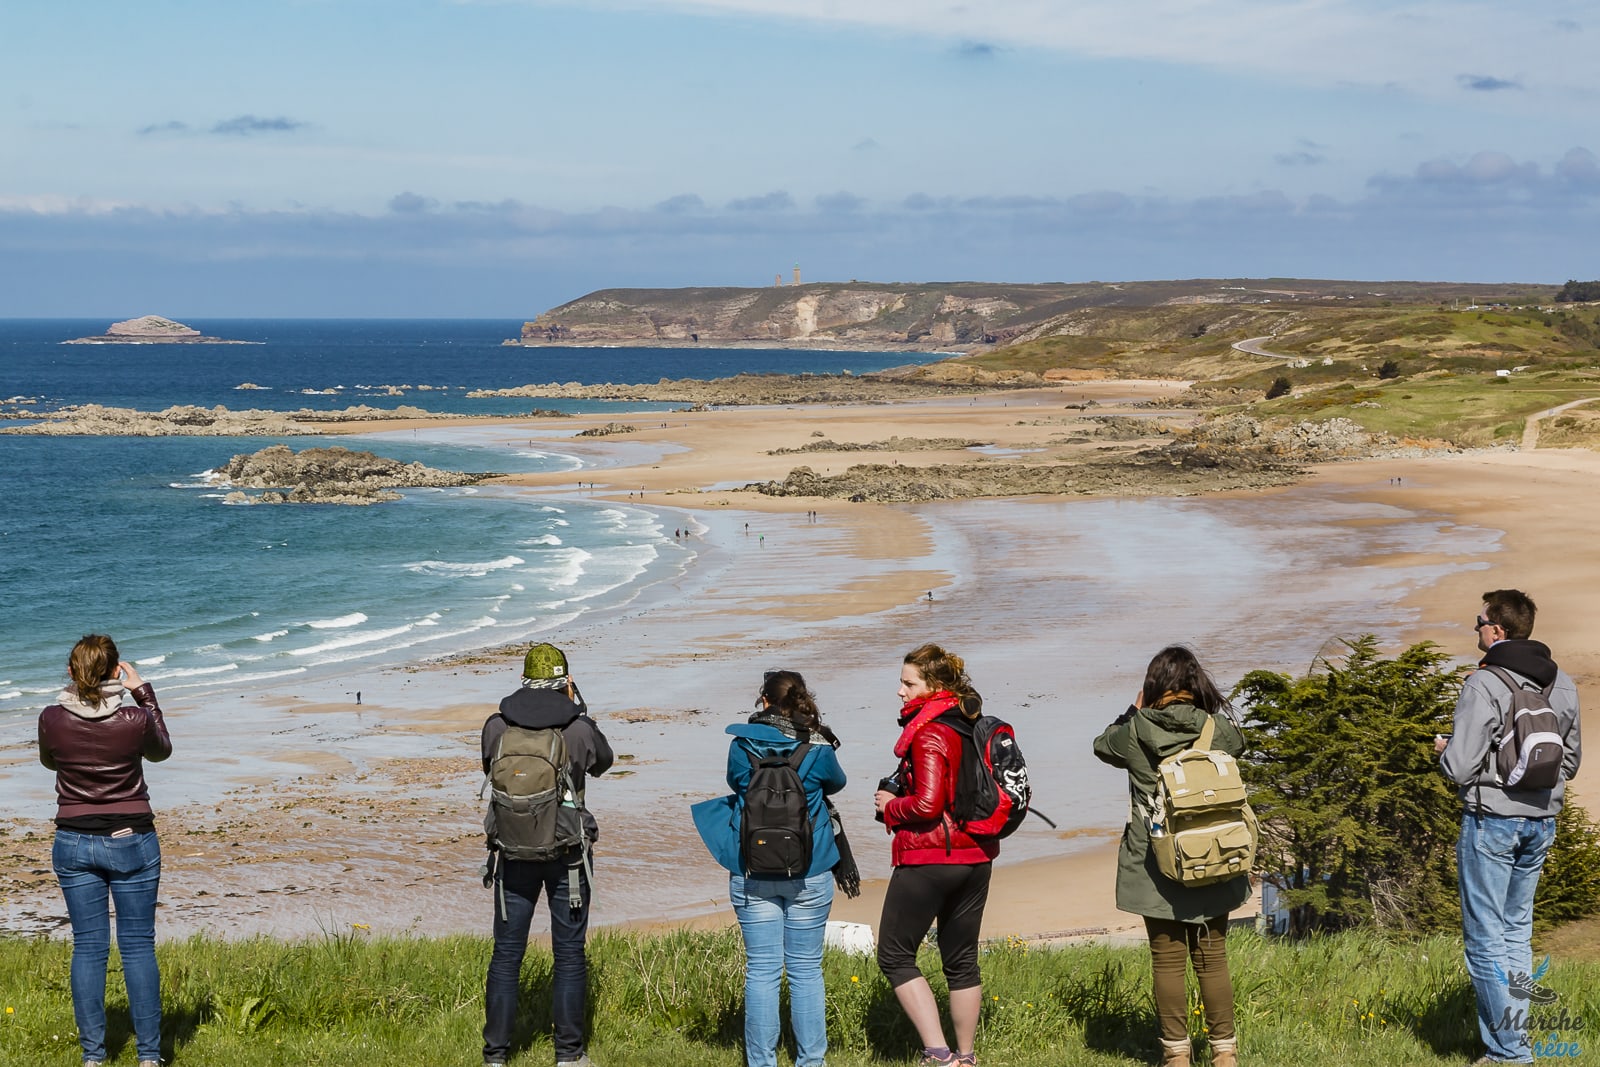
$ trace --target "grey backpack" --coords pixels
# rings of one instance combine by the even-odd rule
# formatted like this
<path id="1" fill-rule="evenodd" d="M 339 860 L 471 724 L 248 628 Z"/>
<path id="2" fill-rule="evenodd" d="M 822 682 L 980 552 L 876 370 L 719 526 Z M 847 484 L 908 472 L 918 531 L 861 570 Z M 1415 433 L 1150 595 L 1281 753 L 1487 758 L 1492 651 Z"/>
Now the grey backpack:
<path id="1" fill-rule="evenodd" d="M 1564 743 L 1558 718 L 1549 700 L 1555 684 L 1537 689 L 1527 689 L 1515 675 L 1498 666 L 1486 666 L 1510 691 L 1510 699 L 1495 747 L 1495 770 L 1499 783 L 1507 790 L 1552 790 L 1560 780 L 1564 755 Z"/>

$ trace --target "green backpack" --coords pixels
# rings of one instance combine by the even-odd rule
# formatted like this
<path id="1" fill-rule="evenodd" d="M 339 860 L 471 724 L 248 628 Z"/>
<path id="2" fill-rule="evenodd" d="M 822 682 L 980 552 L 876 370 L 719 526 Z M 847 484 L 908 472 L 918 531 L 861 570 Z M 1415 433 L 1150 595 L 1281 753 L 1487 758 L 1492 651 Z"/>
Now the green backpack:
<path id="1" fill-rule="evenodd" d="M 1246 789 L 1236 760 L 1225 752 L 1211 750 L 1215 719 L 1209 715 L 1196 743 L 1157 764 L 1159 783 L 1155 797 L 1150 799 L 1147 817 L 1151 847 L 1160 873 L 1186 886 L 1203 886 L 1249 873 L 1253 868 L 1258 838 L 1258 823 L 1247 799 Z"/>
<path id="2" fill-rule="evenodd" d="M 489 844 L 509 860 L 543 862 L 571 857 L 574 850 L 583 851 L 586 841 L 583 819 L 584 791 L 572 781 L 568 751 L 561 728 L 530 729 L 508 724 L 494 751 L 481 793 L 490 790 L 490 801 L 484 824 Z"/>

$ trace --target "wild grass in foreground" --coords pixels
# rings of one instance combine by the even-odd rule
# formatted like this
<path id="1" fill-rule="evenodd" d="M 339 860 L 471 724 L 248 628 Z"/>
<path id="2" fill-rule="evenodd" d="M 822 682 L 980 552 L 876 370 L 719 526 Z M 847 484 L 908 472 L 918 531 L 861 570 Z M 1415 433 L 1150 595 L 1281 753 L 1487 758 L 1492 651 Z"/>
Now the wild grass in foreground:
<path id="1" fill-rule="evenodd" d="M 300 942 L 191 940 L 160 945 L 167 1057 L 180 1067 L 380 1064 L 473 1065 L 481 1062 L 482 983 L 490 946 L 484 938 L 370 939 L 359 931 Z M 1229 939 L 1244 1062 L 1283 1067 L 1336 1063 L 1461 1064 L 1477 1054 L 1469 991 L 1458 939 L 1442 936 L 1409 943 L 1358 932 L 1295 943 L 1238 932 Z M 742 950 L 737 930 L 655 935 L 602 932 L 591 941 L 591 1055 L 601 1067 L 688 1065 L 742 1066 Z M 1156 1056 L 1146 950 L 1134 947 L 1086 946 L 1047 951 L 1018 943 L 987 949 L 983 960 L 985 1009 L 977 1048 L 986 1067 L 1155 1063 Z M 68 985 L 69 943 L 0 937 L 0 1064 L 69 1067 L 79 1061 Z M 913 1063 L 915 1038 L 871 958 L 830 952 L 826 962 L 832 1067 Z M 554 1060 L 548 1032 L 549 955 L 535 945 L 524 971 L 522 1040 L 511 1062 L 546 1067 Z M 1544 981 L 1585 1029 L 1561 1035 L 1584 1046 L 1600 1024 L 1600 964 L 1557 957 Z M 115 956 L 108 1000 L 114 1063 L 133 1064 L 135 1055 Z"/>

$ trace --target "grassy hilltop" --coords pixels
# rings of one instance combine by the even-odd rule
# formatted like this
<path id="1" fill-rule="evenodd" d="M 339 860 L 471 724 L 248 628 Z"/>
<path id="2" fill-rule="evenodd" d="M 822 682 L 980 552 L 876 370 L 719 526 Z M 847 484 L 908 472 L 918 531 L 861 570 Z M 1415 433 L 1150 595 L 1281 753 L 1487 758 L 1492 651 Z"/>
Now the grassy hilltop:
<path id="1" fill-rule="evenodd" d="M 1292 279 L 1203 279 L 1178 281 L 1020 285 L 970 282 L 905 285 L 857 282 L 759 288 L 605 289 L 546 312 L 524 326 L 522 344 L 667 343 L 926 349 L 943 347 L 963 354 L 896 376 L 957 386 L 1138 377 L 1193 381 L 1197 401 L 1245 409 L 1260 418 L 1294 421 L 1347 417 L 1369 430 L 1460 447 L 1519 442 L 1530 414 L 1600 394 L 1600 304 L 1557 302 L 1554 286 L 1406 282 L 1351 282 Z M 1544 421 L 1537 438 L 1544 445 L 1600 445 L 1600 414 L 1578 408 Z"/>

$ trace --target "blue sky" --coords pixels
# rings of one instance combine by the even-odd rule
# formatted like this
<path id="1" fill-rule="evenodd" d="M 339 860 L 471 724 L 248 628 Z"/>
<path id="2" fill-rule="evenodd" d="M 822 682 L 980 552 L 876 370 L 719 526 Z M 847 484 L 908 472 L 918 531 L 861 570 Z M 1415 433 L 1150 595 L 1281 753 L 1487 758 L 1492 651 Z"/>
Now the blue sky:
<path id="1" fill-rule="evenodd" d="M 247 0 L 216 2 L 80 0 L 0 6 L 0 316 L 528 316 L 602 286 L 766 285 L 799 262 L 806 279 L 1060 281 L 1226 276 L 1553 282 L 1600 276 L 1600 18 L 1574 0 L 1529 5 L 1391 0 L 678 0 Z"/>

